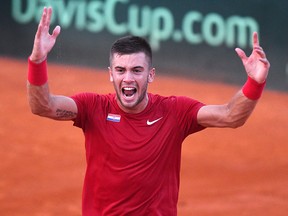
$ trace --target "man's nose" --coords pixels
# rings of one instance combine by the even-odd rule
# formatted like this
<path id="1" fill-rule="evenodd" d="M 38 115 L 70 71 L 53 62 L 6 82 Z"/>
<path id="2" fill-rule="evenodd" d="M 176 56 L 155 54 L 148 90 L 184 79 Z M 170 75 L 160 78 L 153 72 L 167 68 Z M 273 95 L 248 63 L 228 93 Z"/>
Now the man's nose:
<path id="1" fill-rule="evenodd" d="M 124 76 L 124 79 L 122 79 L 126 82 L 130 82 L 134 81 L 134 77 L 132 72 L 131 71 L 127 71 Z"/>

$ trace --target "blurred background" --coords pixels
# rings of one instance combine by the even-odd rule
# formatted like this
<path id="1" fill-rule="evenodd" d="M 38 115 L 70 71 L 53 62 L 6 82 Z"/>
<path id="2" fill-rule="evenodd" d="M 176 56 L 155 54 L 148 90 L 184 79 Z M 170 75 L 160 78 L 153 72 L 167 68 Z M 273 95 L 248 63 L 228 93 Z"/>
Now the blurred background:
<path id="1" fill-rule="evenodd" d="M 81 193 L 85 170 L 85 149 L 82 131 L 72 126 L 72 122 L 58 122 L 32 115 L 27 102 L 26 87 L 27 58 L 31 53 L 34 37 L 42 10 L 44 6 L 53 6 L 51 30 L 57 25 L 61 25 L 62 31 L 49 57 L 49 84 L 54 93 L 68 95 L 83 91 L 105 93 L 114 91 L 107 73 L 108 59 L 110 46 L 117 38 L 131 34 L 145 37 L 152 45 L 154 57 L 154 65 L 157 71 L 156 79 L 149 88 L 151 92 L 166 95 L 186 95 L 208 104 L 225 103 L 245 83 L 246 77 L 242 63 L 234 50 L 237 46 L 250 55 L 252 47 L 252 32 L 257 31 L 260 37 L 260 41 L 271 63 L 271 67 L 266 89 L 253 114 L 245 125 L 237 130 L 225 129 L 208 129 L 187 138 L 183 144 L 180 188 L 178 211 L 180 216 L 247 216 L 286 216 L 288 211 L 288 112 L 288 41 L 288 0 L 192 0 L 186 1 L 162 0 L 11 0 L 0 3 L 0 140 L 0 216 L 47 216 L 62 215 L 77 216 L 81 215 Z"/>
<path id="2" fill-rule="evenodd" d="M 1 2 L 0 25 L 1 36 L 0 45 L 0 55 L 21 58 L 26 58 L 31 52 L 34 36 L 43 6 L 52 6 L 54 10 L 51 28 L 59 24 L 62 28 L 62 32 L 54 49 L 48 59 L 58 63 L 89 66 L 100 68 L 106 68 L 108 64 L 108 54 L 111 43 L 118 38 L 130 34 L 144 37 L 151 43 L 154 53 L 154 65 L 160 73 L 178 75 L 201 79 L 215 80 L 235 84 L 242 84 L 245 79 L 242 64 L 234 50 L 237 46 L 244 49 L 248 55 L 251 49 L 253 31 L 259 32 L 261 43 L 272 65 L 267 88 L 288 91 L 288 30 L 287 26 L 288 18 L 288 1 L 284 0 L 273 1 L 269 0 L 197 0 L 184 1 L 162 0 L 155 1 L 149 0 L 42 0 L 12 0 Z"/>

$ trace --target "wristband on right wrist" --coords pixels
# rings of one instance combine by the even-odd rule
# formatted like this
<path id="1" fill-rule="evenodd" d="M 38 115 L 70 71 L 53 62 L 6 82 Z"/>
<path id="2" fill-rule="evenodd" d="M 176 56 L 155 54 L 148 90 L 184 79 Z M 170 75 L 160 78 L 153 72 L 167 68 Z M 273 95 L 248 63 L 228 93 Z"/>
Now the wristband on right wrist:
<path id="1" fill-rule="evenodd" d="M 243 94 L 248 98 L 252 100 L 258 100 L 261 96 L 266 83 L 266 81 L 262 83 L 258 83 L 254 80 L 248 76 L 248 78 L 242 89 Z"/>
<path id="2" fill-rule="evenodd" d="M 28 61 L 28 76 L 27 78 L 30 84 L 39 86 L 43 85 L 48 81 L 47 66 L 47 59 L 38 64 L 31 61 L 29 56 Z"/>

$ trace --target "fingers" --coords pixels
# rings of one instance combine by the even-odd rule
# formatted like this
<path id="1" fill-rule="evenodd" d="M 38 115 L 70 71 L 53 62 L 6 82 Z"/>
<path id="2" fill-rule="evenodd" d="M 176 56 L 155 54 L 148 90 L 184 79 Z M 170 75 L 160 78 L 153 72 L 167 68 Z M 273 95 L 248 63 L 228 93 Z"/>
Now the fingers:
<path id="1" fill-rule="evenodd" d="M 254 55 L 257 54 L 258 58 L 263 60 L 261 60 L 261 62 L 265 62 L 267 59 L 266 60 L 266 55 L 263 49 L 259 44 L 259 41 L 258 34 L 259 33 L 255 32 L 253 34 L 253 51 Z M 249 59 L 248 58 L 245 53 L 244 51 L 239 48 L 236 48 L 235 50 L 240 58 L 243 60 Z"/>
<path id="2" fill-rule="evenodd" d="M 39 23 L 38 28 L 36 35 L 38 37 L 40 37 L 42 33 L 42 31 L 46 30 L 47 14 L 47 9 L 48 8 L 44 7 L 41 18 Z"/>
<path id="3" fill-rule="evenodd" d="M 264 58 L 260 58 L 259 61 L 262 62 L 265 68 L 268 69 L 270 68 L 270 61 L 269 63 L 268 59 Z"/>
<path id="4" fill-rule="evenodd" d="M 47 14 L 45 22 L 46 20 L 46 23 L 45 23 L 48 28 L 49 28 L 51 20 L 52 12 L 52 8 L 50 7 L 47 8 Z"/>
<path id="5" fill-rule="evenodd" d="M 45 28 L 49 29 L 52 15 L 52 8 L 50 7 L 46 8 L 48 7 L 44 7 L 41 18 L 39 24 L 39 28 L 43 28 L 41 29 Z"/>
<path id="6" fill-rule="evenodd" d="M 253 52 L 256 52 L 259 57 L 259 60 L 264 63 L 268 62 L 269 63 L 266 57 L 266 55 L 262 47 L 260 46 L 259 41 L 258 33 L 256 32 L 254 32 L 253 35 Z"/>
<path id="7" fill-rule="evenodd" d="M 259 39 L 258 34 L 259 33 L 255 32 L 253 34 L 253 47 L 255 47 L 259 46 Z"/>
<path id="8" fill-rule="evenodd" d="M 60 26 L 56 26 L 53 31 L 51 35 L 49 33 L 50 26 L 52 14 L 52 8 L 50 7 L 44 7 L 42 14 L 35 37 L 34 42 L 32 53 L 31 55 L 33 60 L 39 62 L 44 59 L 53 47 L 55 43 L 56 39 L 60 33 Z"/>
<path id="9" fill-rule="evenodd" d="M 254 47 L 254 52 L 256 52 L 260 58 L 266 58 L 266 55 L 262 47 Z"/>
<path id="10" fill-rule="evenodd" d="M 41 18 L 39 24 L 42 25 L 43 25 L 43 24 L 46 19 L 47 9 L 48 8 L 44 7 Z"/>
<path id="11" fill-rule="evenodd" d="M 54 30 L 53 31 L 52 36 L 55 40 L 57 38 L 60 33 L 61 29 L 60 26 L 56 26 Z"/>
<path id="12" fill-rule="evenodd" d="M 245 53 L 242 49 L 238 48 L 235 49 L 235 50 L 238 55 L 242 61 L 244 61 L 248 58 L 247 57 Z"/>

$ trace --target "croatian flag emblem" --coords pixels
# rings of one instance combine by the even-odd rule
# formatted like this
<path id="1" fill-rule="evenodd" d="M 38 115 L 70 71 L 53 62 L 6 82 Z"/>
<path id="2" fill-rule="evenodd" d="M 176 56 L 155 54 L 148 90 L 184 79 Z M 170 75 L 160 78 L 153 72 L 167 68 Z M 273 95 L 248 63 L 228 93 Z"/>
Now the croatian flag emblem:
<path id="1" fill-rule="evenodd" d="M 121 116 L 117 114 L 113 114 L 109 113 L 107 117 L 107 121 L 118 122 L 120 122 Z"/>

